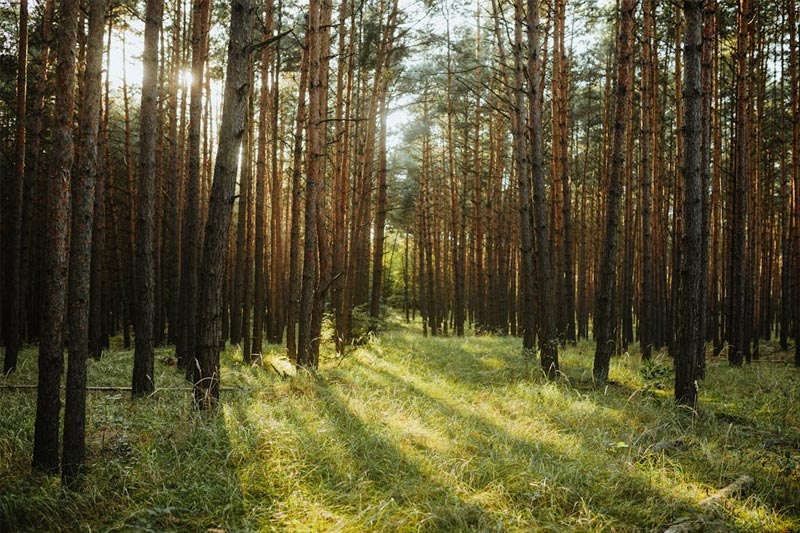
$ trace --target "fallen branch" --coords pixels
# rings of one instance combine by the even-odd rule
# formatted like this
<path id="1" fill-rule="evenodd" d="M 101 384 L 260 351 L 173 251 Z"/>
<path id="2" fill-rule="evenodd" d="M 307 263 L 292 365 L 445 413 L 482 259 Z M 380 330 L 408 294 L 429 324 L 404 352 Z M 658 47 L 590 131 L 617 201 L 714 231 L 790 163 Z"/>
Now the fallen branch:
<path id="1" fill-rule="evenodd" d="M 714 520 L 714 516 L 718 515 L 725 500 L 745 493 L 754 482 L 753 477 L 742 475 L 733 482 L 710 496 L 700 501 L 697 506 L 704 513 L 692 518 L 685 517 L 678 520 L 666 528 L 662 533 L 705 533 L 711 531 L 724 531 L 724 524 Z"/>
<path id="2" fill-rule="evenodd" d="M 86 391 L 107 392 L 131 392 L 132 388 L 128 386 L 87 386 Z M 36 390 L 38 386 L 29 384 L 22 384 L 18 385 L 0 385 L 0 390 L 4 389 L 13 390 Z M 193 387 L 165 387 L 161 388 L 157 388 L 154 392 L 167 391 L 194 391 Z M 220 391 L 230 391 L 241 390 L 238 387 L 220 387 Z"/>
<path id="3" fill-rule="evenodd" d="M 687 518 L 680 519 L 662 532 L 665 533 L 707 533 L 710 531 L 721 531 L 724 526 L 722 523 L 709 520 L 706 516 L 701 516 L 695 519 Z"/>
<path id="4" fill-rule="evenodd" d="M 726 499 L 737 496 L 744 493 L 752 486 L 754 482 L 753 478 L 747 475 L 741 475 L 739 478 L 714 494 L 700 501 L 697 507 L 708 511 L 717 512 Z"/>

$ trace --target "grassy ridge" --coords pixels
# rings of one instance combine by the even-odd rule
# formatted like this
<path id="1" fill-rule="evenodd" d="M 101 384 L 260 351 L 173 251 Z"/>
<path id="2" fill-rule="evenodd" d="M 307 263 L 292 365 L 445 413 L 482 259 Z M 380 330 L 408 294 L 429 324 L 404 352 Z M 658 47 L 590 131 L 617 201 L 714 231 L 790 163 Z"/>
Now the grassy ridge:
<path id="1" fill-rule="evenodd" d="M 711 360 L 708 379 L 701 385 L 702 410 L 698 418 L 677 410 L 671 400 L 671 362 L 662 356 L 646 368 L 632 355 L 613 359 L 610 386 L 597 389 L 590 384 L 592 345 L 581 344 L 562 355 L 563 380 L 547 384 L 536 364 L 522 359 L 519 339 L 490 337 L 422 338 L 418 327 L 392 322 L 380 337 L 340 359 L 324 356 L 320 375 L 282 379 L 273 372 L 243 365 L 235 349 L 225 355 L 223 373 L 223 407 L 216 416 L 192 413 L 190 392 L 161 389 L 152 399 L 131 402 L 126 393 L 90 392 L 88 403 L 89 472 L 81 492 L 64 491 L 57 480 L 30 475 L 35 392 L 0 389 L 0 530 L 170 531 L 660 531 L 681 518 L 697 518 L 699 501 L 744 473 L 756 479 L 747 497 L 728 500 L 720 516 L 705 518 L 704 531 L 800 531 L 800 372 L 780 364 L 760 363 L 744 369 L 733 369 Z M 90 385 L 128 385 L 133 354 L 116 349 L 90 365 Z M 157 386 L 178 388 L 185 385 L 163 350 L 157 356 Z M 35 350 L 23 352 L 19 373 L 1 380 L 2 385 L 35 383 Z M 264 356 L 280 368 L 278 346 Z"/>

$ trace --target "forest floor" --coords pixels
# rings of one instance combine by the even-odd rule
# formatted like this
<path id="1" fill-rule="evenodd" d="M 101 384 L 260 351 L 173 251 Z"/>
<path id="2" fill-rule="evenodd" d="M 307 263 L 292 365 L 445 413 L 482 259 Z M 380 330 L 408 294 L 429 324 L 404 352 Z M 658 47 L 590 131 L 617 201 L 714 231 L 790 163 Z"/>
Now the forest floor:
<path id="1" fill-rule="evenodd" d="M 244 365 L 236 347 L 224 353 L 222 407 L 216 415 L 193 412 L 190 391 L 172 363 L 170 348 L 157 350 L 156 394 L 133 402 L 126 391 L 89 391 L 87 430 L 89 471 L 79 490 L 65 490 L 58 479 L 30 473 L 36 390 L 11 387 L 36 382 L 36 350 L 23 351 L 18 373 L 0 379 L 0 531 L 312 531 L 742 531 L 763 532 L 800 531 L 800 371 L 782 363 L 762 362 L 732 370 L 723 359 L 709 359 L 708 378 L 701 383 L 699 415 L 676 408 L 671 398 L 672 363 L 663 353 L 644 366 L 636 353 L 613 358 L 610 385 L 596 388 L 591 382 L 592 344 L 583 342 L 561 354 L 562 379 L 547 383 L 536 363 L 523 358 L 519 339 L 507 337 L 422 338 L 419 322 L 407 326 L 392 316 L 381 335 L 341 358 L 323 354 L 319 375 L 280 376 L 272 369 L 291 368 L 278 345 L 265 350 L 263 367 Z M 129 386 L 133 353 L 120 349 L 117 338 L 101 360 L 89 362 L 89 386 Z M 748 491 L 705 505 L 702 501 L 744 474 L 755 480 Z M 768 347 L 770 362 L 790 357 Z"/>

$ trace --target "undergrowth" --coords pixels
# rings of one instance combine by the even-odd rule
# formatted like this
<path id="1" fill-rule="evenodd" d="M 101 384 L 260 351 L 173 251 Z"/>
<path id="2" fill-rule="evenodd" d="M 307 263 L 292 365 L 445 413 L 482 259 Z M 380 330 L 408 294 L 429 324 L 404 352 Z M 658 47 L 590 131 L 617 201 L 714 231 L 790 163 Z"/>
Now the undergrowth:
<path id="1" fill-rule="evenodd" d="M 591 381 L 592 344 L 581 343 L 561 353 L 561 380 L 547 383 L 536 361 L 522 355 L 519 339 L 507 337 L 422 338 L 419 324 L 406 325 L 391 316 L 380 335 L 339 358 L 326 351 L 318 375 L 284 375 L 289 368 L 280 346 L 266 346 L 260 365 L 244 365 L 236 346 L 224 354 L 222 405 L 217 414 L 198 414 L 191 409 L 191 396 L 167 349 L 157 351 L 156 394 L 133 402 L 125 391 L 88 392 L 87 409 L 88 473 L 79 490 L 64 489 L 58 479 L 30 473 L 36 391 L 6 387 L 36 382 L 35 349 L 23 351 L 18 372 L 0 380 L 0 476 L 0 531 L 662 531 L 680 519 L 699 516 L 698 502 L 745 473 L 756 480 L 749 494 L 731 499 L 708 527 L 721 531 L 800 531 L 800 373 L 782 364 L 762 363 L 734 370 L 721 360 L 709 359 L 708 377 L 701 385 L 698 415 L 676 408 L 671 397 L 672 363 L 663 353 L 644 366 L 636 353 L 613 359 L 609 384 L 598 388 Z M 89 385 L 128 386 L 133 355 L 117 346 L 89 366 Z"/>

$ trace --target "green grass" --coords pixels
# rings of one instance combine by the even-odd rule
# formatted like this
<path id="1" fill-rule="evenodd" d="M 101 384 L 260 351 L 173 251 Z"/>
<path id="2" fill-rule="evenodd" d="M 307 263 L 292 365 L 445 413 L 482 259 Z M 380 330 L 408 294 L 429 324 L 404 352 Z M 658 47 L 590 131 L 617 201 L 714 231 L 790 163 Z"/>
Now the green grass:
<path id="1" fill-rule="evenodd" d="M 245 366 L 235 348 L 223 356 L 223 403 L 218 414 L 196 414 L 188 391 L 161 390 L 149 399 L 131 401 L 127 393 L 89 392 L 87 434 L 90 470 L 80 490 L 65 490 L 57 479 L 30 473 L 35 391 L 0 389 L 0 530 L 138 531 L 663 531 L 671 522 L 700 515 L 697 502 L 746 473 L 756 480 L 748 495 L 728 500 L 720 516 L 707 519 L 705 531 L 800 531 L 800 372 L 780 364 L 762 363 L 734 370 L 721 360 L 709 360 L 708 379 L 701 384 L 701 409 L 698 417 L 676 408 L 671 400 L 671 361 L 662 354 L 645 369 L 634 354 L 613 359 L 609 386 L 595 388 L 591 382 L 592 344 L 582 343 L 561 354 L 563 378 L 548 384 L 536 363 L 523 359 L 519 339 L 498 337 L 423 338 L 418 324 L 407 326 L 392 317 L 382 335 L 340 359 L 324 353 L 319 377 L 305 374 L 283 379 L 271 370 Z M 128 385 L 133 354 L 117 348 L 89 366 L 91 385 Z M 0 386 L 35 382 L 35 349 L 23 351 L 19 373 L 0 379 Z M 157 353 L 157 387 L 185 386 L 175 367 L 166 364 L 170 351 Z M 263 356 L 279 367 L 281 347 L 271 346 Z M 664 441 L 675 444 L 662 451 L 653 446 Z"/>

